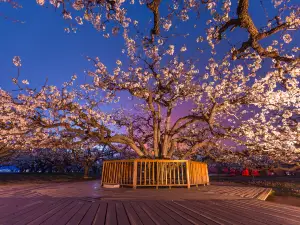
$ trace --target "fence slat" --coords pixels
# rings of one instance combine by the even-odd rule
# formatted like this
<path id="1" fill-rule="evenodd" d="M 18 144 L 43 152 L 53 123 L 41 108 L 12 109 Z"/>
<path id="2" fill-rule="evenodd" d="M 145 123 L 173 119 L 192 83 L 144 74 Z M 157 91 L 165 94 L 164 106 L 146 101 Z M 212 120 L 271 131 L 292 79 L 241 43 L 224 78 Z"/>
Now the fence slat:
<path id="1" fill-rule="evenodd" d="M 186 163 L 186 167 L 187 181 L 187 188 L 190 188 L 190 180 L 189 171 L 190 173 L 189 168 L 189 164 L 191 163 L 187 162 Z"/>
<path id="2" fill-rule="evenodd" d="M 181 172 L 182 184 L 185 184 L 184 180 L 184 176 L 183 163 L 181 163 L 180 167 L 181 165 Z"/>
<path id="3" fill-rule="evenodd" d="M 137 168 L 138 170 L 137 165 L 137 161 L 134 161 L 133 177 L 133 188 L 135 189 L 137 185 Z"/>
<path id="4" fill-rule="evenodd" d="M 155 184 L 154 175 L 155 165 L 153 161 L 152 164 L 152 184 L 154 185 Z M 150 163 L 151 163 L 151 162 L 150 161 Z"/>
<path id="5" fill-rule="evenodd" d="M 149 179 L 148 183 L 150 186 L 151 182 L 151 163 L 149 162 L 147 162 L 148 164 L 149 171 L 148 169 L 149 173 L 148 174 Z"/>
<path id="6" fill-rule="evenodd" d="M 160 186 L 169 186 L 170 188 L 173 186 L 187 186 L 189 189 L 191 185 L 207 184 L 209 183 L 208 170 L 207 164 L 199 162 L 184 160 L 158 160 L 138 159 L 136 160 L 124 160 L 104 161 L 102 171 L 101 184 L 112 184 L 129 185 L 135 188 L 138 186 L 156 186 L 157 188 Z"/>
<path id="7" fill-rule="evenodd" d="M 129 185 L 132 181 L 132 163 L 130 162 L 128 162 L 129 166 L 129 179 L 128 183 Z"/>

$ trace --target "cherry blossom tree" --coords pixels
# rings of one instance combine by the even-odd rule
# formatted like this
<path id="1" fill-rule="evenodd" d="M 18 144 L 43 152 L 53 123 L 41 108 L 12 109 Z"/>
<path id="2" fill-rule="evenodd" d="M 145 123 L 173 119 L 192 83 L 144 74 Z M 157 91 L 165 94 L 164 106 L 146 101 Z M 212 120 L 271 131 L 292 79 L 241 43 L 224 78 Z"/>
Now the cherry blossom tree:
<path id="1" fill-rule="evenodd" d="M 99 162 L 104 159 L 114 159 L 115 150 L 114 152 L 108 145 L 102 146 L 95 146 L 92 148 L 76 149 L 72 149 L 71 151 L 74 161 L 81 165 L 84 170 L 84 178 L 88 178 L 89 176 L 89 172 L 91 167 L 95 166 L 97 162 Z"/>
<path id="2" fill-rule="evenodd" d="M 237 162 L 252 159 L 257 161 L 267 158 L 269 163 L 299 163 L 299 108 L 300 104 L 299 77 L 299 48 L 293 41 L 293 37 L 300 30 L 299 7 L 289 0 L 278 0 L 270 1 L 265 21 L 258 22 L 250 12 L 255 6 L 267 10 L 261 1 L 241 0 L 237 2 L 212 0 L 184 1 L 169 1 L 163 6 L 160 0 L 140 1 L 153 16 L 151 26 L 146 28 L 150 34 L 144 34 L 134 16 L 127 13 L 127 1 L 68 0 L 38 0 L 37 3 L 42 6 L 47 4 L 61 10 L 63 18 L 70 21 L 74 18 L 78 25 L 89 22 L 107 38 L 110 32 L 123 35 L 125 46 L 115 68 L 107 68 L 99 58 L 86 58 L 94 65 L 87 73 L 93 78 L 91 82 L 74 87 L 76 75 L 61 88 L 46 84 L 38 90 L 20 87 L 28 85 L 27 79 L 20 82 L 18 76 L 14 81 L 19 88 L 19 93 L 14 95 L 2 90 L 0 95 L 2 111 L 0 119 L 1 131 L 0 145 L 3 152 L 19 148 L 43 148 L 47 146 L 53 148 L 80 149 L 89 149 L 97 145 L 105 145 L 117 152 L 133 153 L 140 157 L 171 158 L 189 158 L 197 154 L 207 155 L 217 160 Z M 103 105 L 119 102 L 120 93 L 128 93 L 135 106 L 134 110 L 118 109 L 109 113 L 102 110 Z M 204 35 L 196 36 L 187 31 L 183 34 L 176 28 L 187 23 L 196 23 L 193 28 L 203 27 Z M 229 31 L 246 33 L 246 39 L 233 37 Z M 201 19 L 201 11 L 203 7 L 210 17 L 206 22 Z M 180 107 L 188 107 L 188 112 L 181 115 L 176 114 Z M 190 44 L 191 37 L 200 45 L 196 48 Z M 14 64 L 19 68 L 21 64 L 19 58 L 14 58 Z M 77 29 L 71 21 L 71 25 L 66 31 Z"/>
<path id="3" fill-rule="evenodd" d="M 188 158 L 201 150 L 206 154 L 212 155 L 209 148 L 220 149 L 214 156 L 226 160 L 232 160 L 242 153 L 236 153 L 239 146 L 247 149 L 248 154 L 260 155 L 264 150 L 263 145 L 267 145 L 268 136 L 258 136 L 267 132 L 256 132 L 260 129 L 276 131 L 279 123 L 286 123 L 299 108 L 299 91 L 297 85 L 290 86 L 289 92 L 275 89 L 272 73 L 258 80 L 254 78 L 250 79 L 247 72 L 240 66 L 229 66 L 231 58 L 229 53 L 219 65 L 211 58 L 207 66 L 207 73 L 201 76 L 195 65 L 191 60 L 179 61 L 179 57 L 171 57 L 175 51 L 172 46 L 154 45 L 132 52 L 131 39 L 125 38 L 128 49 L 127 53 L 132 65 L 122 70 L 122 62 L 117 60 L 115 68 L 111 74 L 99 59 L 91 60 L 96 68 L 88 73 L 93 79 L 93 84 L 82 84 L 80 90 L 70 89 L 75 77 L 60 90 L 52 86 L 44 86 L 41 91 L 33 94 L 22 95 L 21 102 L 25 105 L 35 102 L 37 106 L 32 115 L 26 114 L 26 118 L 29 122 L 29 127 L 36 127 L 45 134 L 51 134 L 58 140 L 54 141 L 50 138 L 53 144 L 70 148 L 87 143 L 92 144 L 106 144 L 116 151 L 122 152 L 124 148 L 115 145 L 120 144 L 129 147 L 141 157 L 172 158 L 170 157 Z M 130 113 L 120 109 L 111 114 L 101 112 L 101 105 L 113 102 L 118 100 L 117 92 L 126 91 L 137 101 L 137 108 Z M 282 160 L 287 161 L 297 160 L 297 131 L 292 127 L 287 135 L 281 135 L 283 139 L 277 142 L 283 145 L 274 148 L 264 147 L 270 152 L 269 156 L 278 156 L 278 151 L 288 145 L 292 147 L 287 150 L 290 157 Z M 191 102 L 191 108 L 189 113 L 172 122 L 173 115 L 176 107 L 187 102 Z M 223 143 L 229 140 L 234 141 L 236 148 L 229 156 L 230 147 Z M 126 128 L 126 132 L 114 132 L 114 126 L 119 129 Z M 99 93 L 105 93 L 105 97 L 99 99 Z M 273 99 L 281 94 L 282 99 Z M 79 99 L 86 102 L 79 105 Z M 272 115 L 277 112 L 277 117 Z"/>
<path id="4" fill-rule="evenodd" d="M 70 154 L 67 150 L 61 149 L 33 149 L 35 150 L 24 151 L 20 151 L 11 158 L 10 163 L 16 166 L 20 169 L 20 172 L 25 172 L 46 173 L 50 173 L 57 172 L 61 173 L 68 172 L 73 162 Z"/>

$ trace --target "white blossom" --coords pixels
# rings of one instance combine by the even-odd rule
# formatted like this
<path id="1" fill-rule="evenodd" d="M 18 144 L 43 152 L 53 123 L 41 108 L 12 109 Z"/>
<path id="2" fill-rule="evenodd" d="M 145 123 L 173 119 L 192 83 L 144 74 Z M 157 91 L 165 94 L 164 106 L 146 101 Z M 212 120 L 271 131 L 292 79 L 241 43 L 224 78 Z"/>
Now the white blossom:
<path id="1" fill-rule="evenodd" d="M 13 64 L 17 67 L 21 67 L 21 60 L 19 56 L 14 56 L 13 60 Z"/>
<path id="2" fill-rule="evenodd" d="M 45 0 L 36 0 L 37 4 L 41 5 L 41 6 L 45 4 Z"/>
<path id="3" fill-rule="evenodd" d="M 285 34 L 283 37 L 284 42 L 288 44 L 289 43 L 293 40 L 292 39 L 290 35 L 289 34 Z"/>
<path id="4" fill-rule="evenodd" d="M 23 85 L 24 84 L 29 85 L 29 84 L 28 80 L 22 80 Z"/>

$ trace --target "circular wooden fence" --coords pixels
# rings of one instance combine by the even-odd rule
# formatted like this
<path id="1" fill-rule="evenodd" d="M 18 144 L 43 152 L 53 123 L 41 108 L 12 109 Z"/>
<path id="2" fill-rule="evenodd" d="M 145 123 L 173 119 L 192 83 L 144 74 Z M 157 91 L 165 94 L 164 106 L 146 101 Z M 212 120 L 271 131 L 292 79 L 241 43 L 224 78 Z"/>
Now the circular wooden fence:
<path id="1" fill-rule="evenodd" d="M 122 186 L 130 186 L 134 188 L 144 186 L 156 186 L 157 188 L 160 186 L 184 186 L 188 188 L 193 185 L 207 185 L 209 181 L 207 165 L 208 164 L 204 163 L 186 160 L 159 160 L 137 159 L 131 160 L 118 160 L 104 161 L 102 172 L 102 185 L 107 185 L 118 184 Z"/>

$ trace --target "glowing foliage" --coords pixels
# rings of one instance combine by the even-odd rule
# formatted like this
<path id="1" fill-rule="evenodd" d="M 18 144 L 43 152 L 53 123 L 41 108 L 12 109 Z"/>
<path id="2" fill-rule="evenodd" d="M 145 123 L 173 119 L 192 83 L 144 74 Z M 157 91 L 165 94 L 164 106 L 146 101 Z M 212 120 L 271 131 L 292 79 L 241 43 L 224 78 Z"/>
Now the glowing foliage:
<path id="1" fill-rule="evenodd" d="M 300 28 L 299 7 L 286 0 L 272 0 L 272 12 L 275 16 L 265 21 L 265 26 L 259 27 L 254 15 L 249 12 L 251 8 L 262 7 L 258 1 L 241 0 L 233 3 L 229 0 L 201 0 L 167 1 L 165 5 L 161 5 L 161 0 L 129 2 L 145 8 L 154 15 L 147 30 L 150 35 L 143 35 L 140 31 L 140 22 L 132 15 L 128 15 L 126 1 L 64 0 L 37 0 L 37 4 L 50 6 L 61 9 L 63 18 L 70 21 L 75 20 L 78 25 L 90 23 L 107 38 L 120 34 L 124 40 L 123 57 L 117 60 L 115 68 L 109 68 L 98 58 L 87 58 L 94 66 L 86 72 L 93 80 L 74 88 L 75 75 L 60 88 L 46 85 L 37 91 L 23 86 L 30 83 L 25 79 L 20 85 L 17 77 L 13 81 L 21 89 L 17 97 L 1 89 L 0 96 L 1 107 L 0 116 L 0 145 L 4 149 L 53 148 L 75 148 L 104 144 L 119 152 L 133 152 L 141 157 L 178 158 L 188 158 L 196 154 L 202 154 L 223 161 L 244 162 L 250 159 L 254 161 L 283 162 L 293 163 L 299 161 L 300 132 L 299 117 L 300 110 L 299 69 L 299 48 L 293 37 Z M 101 110 L 102 104 L 112 104 L 120 101 L 119 96 L 121 92 L 127 92 L 136 104 L 133 109 L 117 109 L 109 115 Z M 195 22 L 195 14 L 200 15 L 199 26 L 195 24 L 194 29 L 204 29 L 196 34 L 187 30 L 184 34 L 177 33 L 176 27 Z M 175 113 L 181 107 L 188 107 L 189 111 L 177 119 Z M 207 22 L 200 19 L 204 5 L 209 16 Z M 243 31 L 247 33 L 245 40 L 230 32 Z M 21 59 L 15 55 L 13 62 L 15 66 L 21 67 Z M 190 47 L 190 40 L 194 41 L 200 48 Z M 66 32 L 76 31 L 76 28 L 66 28 Z M 160 14 L 160 7 L 168 7 Z"/>

